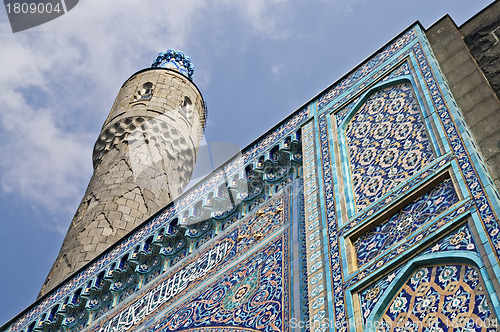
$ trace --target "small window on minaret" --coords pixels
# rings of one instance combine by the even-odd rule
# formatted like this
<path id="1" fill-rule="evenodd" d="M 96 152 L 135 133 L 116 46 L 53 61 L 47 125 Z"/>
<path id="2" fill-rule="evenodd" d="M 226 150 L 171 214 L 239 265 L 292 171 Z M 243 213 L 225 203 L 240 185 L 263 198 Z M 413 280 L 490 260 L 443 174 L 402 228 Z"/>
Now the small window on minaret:
<path id="1" fill-rule="evenodd" d="M 186 96 L 185 96 L 183 101 L 182 101 L 180 106 L 179 111 L 184 117 L 187 121 L 191 121 L 192 113 L 193 106 L 190 98 Z"/>
<path id="2" fill-rule="evenodd" d="M 189 117 L 192 111 L 192 103 L 189 97 L 185 96 L 184 99 L 183 104 L 182 102 L 182 107 L 188 116 Z"/>
<path id="3" fill-rule="evenodd" d="M 147 82 L 143 84 L 141 89 L 138 90 L 134 97 L 134 101 L 146 100 L 150 100 L 152 96 L 153 92 L 153 85 L 151 82 Z"/>

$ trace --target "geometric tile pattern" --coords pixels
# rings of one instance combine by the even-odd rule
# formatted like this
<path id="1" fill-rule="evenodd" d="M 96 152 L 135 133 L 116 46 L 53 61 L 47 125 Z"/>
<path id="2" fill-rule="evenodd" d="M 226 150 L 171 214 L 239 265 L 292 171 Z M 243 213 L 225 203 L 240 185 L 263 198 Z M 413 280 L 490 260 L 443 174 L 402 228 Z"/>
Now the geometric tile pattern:
<path id="1" fill-rule="evenodd" d="M 423 241 L 443 232 L 459 220 L 461 220 L 468 215 L 473 203 L 469 200 L 454 205 L 444 214 L 439 218 L 437 218 L 423 227 L 423 229 L 407 237 L 406 241 L 402 241 L 399 245 L 392 248 L 379 256 L 371 262 L 363 266 L 347 280 L 342 285 L 347 288 L 366 278 L 370 278 L 386 270 L 387 266 L 393 262 L 398 261 L 403 263 L 410 253 L 414 253 L 418 246 Z"/>
<path id="2" fill-rule="evenodd" d="M 405 75 L 410 75 L 409 63 L 405 62 L 395 69 L 388 75 L 383 78 L 381 82 L 387 81 L 394 78 L 398 78 Z M 340 126 L 343 121 L 344 121 L 345 117 L 349 114 L 351 109 L 356 105 L 360 97 L 354 99 L 350 104 L 344 107 L 339 111 L 335 113 L 335 118 L 337 126 Z"/>
<path id="3" fill-rule="evenodd" d="M 327 117 L 324 112 L 318 119 L 321 156 L 321 164 L 323 177 L 324 191 L 324 196 L 326 211 L 326 219 L 328 227 L 329 241 L 327 248 L 329 248 L 329 255 L 331 267 L 330 276 L 331 288 L 333 292 L 332 297 L 333 315 L 330 315 L 330 321 L 334 321 L 339 327 L 338 331 L 342 332 L 347 330 L 347 321 L 346 316 L 347 308 L 345 305 L 345 295 L 343 291 L 343 270 L 341 260 L 341 247 L 338 235 L 338 226 L 335 208 L 334 181 L 332 171 L 332 162 L 330 156 L 330 150 L 327 123 Z"/>
<path id="4" fill-rule="evenodd" d="M 423 254 L 429 253 L 461 250 L 474 252 L 479 253 L 471 231 L 467 223 L 459 228 L 454 232 L 443 239 L 434 245 L 430 248 L 423 252 Z"/>
<path id="5" fill-rule="evenodd" d="M 376 226 L 358 238 L 354 243 L 358 267 L 366 264 L 383 252 L 417 230 L 423 225 L 446 210 L 452 205 L 458 201 L 458 197 L 455 191 L 452 181 L 448 178 L 408 205 L 387 220 Z"/>
<path id="6" fill-rule="evenodd" d="M 360 305 L 364 322 L 366 327 L 367 319 L 375 305 L 377 304 L 383 294 L 389 286 L 394 279 L 395 279 L 401 268 L 392 271 L 391 273 L 364 290 L 359 293 L 359 297 Z"/>
<path id="7" fill-rule="evenodd" d="M 480 223 L 476 226 L 483 226 L 494 250 L 495 262 L 499 262 L 500 250 L 500 228 L 498 220 L 493 210 L 494 206 L 489 200 L 483 182 L 488 179 L 479 174 L 478 167 L 482 169 L 472 158 L 461 135 L 465 128 L 459 128 L 454 118 L 459 116 L 457 107 L 433 57 L 432 52 L 423 32 L 417 25 L 401 36 L 406 36 L 410 31 L 417 32 L 417 40 L 398 38 L 387 47 L 398 50 L 376 64 L 378 57 L 371 58 L 337 83 L 317 101 L 321 159 L 323 164 L 324 203 L 328 227 L 332 298 L 331 303 L 334 309 L 329 317 L 342 326 L 338 331 L 347 331 L 346 311 L 349 305 L 348 293 L 344 291 L 359 281 L 368 279 L 384 271 L 384 265 L 394 263 L 403 253 L 407 254 L 424 239 L 428 239 L 461 220 L 470 212 L 479 215 Z M 435 221 L 409 240 L 371 264 L 359 272 L 347 277 L 347 281 L 342 280 L 348 273 L 343 273 L 339 258 L 340 253 L 344 254 L 338 240 L 339 233 L 336 212 L 340 213 L 341 205 L 335 203 L 336 194 L 342 195 L 341 188 L 334 189 L 335 164 L 330 162 L 329 131 L 326 115 L 333 113 L 351 102 L 367 88 L 394 68 L 406 58 L 411 59 L 412 76 L 407 79 L 417 79 L 424 92 L 422 97 L 427 104 L 432 117 L 435 121 L 437 131 L 432 131 L 438 142 L 443 144 L 442 148 L 458 166 L 457 173 L 458 178 L 464 177 L 466 189 L 471 199 L 455 205 L 451 212 Z M 428 169 L 416 171 L 416 176 L 424 178 L 431 174 L 423 175 L 437 164 L 433 163 Z M 377 202 L 377 208 L 372 208 L 369 212 L 383 209 L 389 197 Z M 357 216 L 353 225 L 364 223 L 363 218 Z M 405 191 L 408 185 L 399 187 L 398 191 Z M 345 89 L 347 80 L 349 83 L 349 89 Z M 364 211 L 361 215 L 371 216 Z"/>
<path id="8" fill-rule="evenodd" d="M 307 264 L 307 281 L 310 287 L 308 290 L 309 300 L 309 310 L 311 326 L 318 325 L 318 321 L 322 319 L 327 311 L 327 298 L 324 259 L 322 253 L 323 246 L 321 216 L 319 204 L 317 168 L 314 128 L 314 123 L 312 121 L 304 125 L 302 132 L 303 150 L 304 188 L 305 210 L 305 216 L 304 220 Z"/>
<path id="9" fill-rule="evenodd" d="M 498 331 L 491 324 L 496 321 L 493 311 L 489 308 L 486 290 L 480 278 L 478 269 L 468 265 L 437 265 L 418 268 L 401 288 L 387 308 L 380 321 L 378 331 L 397 331 L 401 330 L 422 331 Z"/>
<path id="10" fill-rule="evenodd" d="M 213 277 L 228 265 L 232 264 L 243 255 L 248 255 L 248 251 L 259 245 L 267 238 L 280 231 L 284 223 L 289 221 L 290 211 L 290 201 L 291 194 L 289 188 L 285 188 L 282 192 L 269 200 L 256 211 L 247 215 L 231 228 L 226 235 L 214 241 L 210 245 L 188 257 L 183 263 L 176 266 L 164 273 L 139 293 L 129 298 L 113 313 L 107 315 L 104 319 L 93 325 L 90 331 L 111 331 L 125 325 L 136 329 L 139 321 L 150 320 L 157 313 L 163 311 L 181 296 L 186 296 L 188 292 L 194 291 L 200 284 Z M 149 300 L 151 293 L 160 298 L 153 301 Z M 134 315 L 133 323 L 128 319 Z M 287 260 L 282 264 L 288 264 Z"/>
<path id="11" fill-rule="evenodd" d="M 222 331 L 229 327 L 233 329 L 237 328 L 247 331 L 288 331 L 287 320 L 289 302 L 287 289 L 289 284 L 287 241 L 286 231 L 285 235 L 279 238 L 255 254 L 243 261 L 192 297 L 149 327 L 144 331 L 189 331 L 201 328 L 210 328 L 210 331 Z"/>
<path id="12" fill-rule="evenodd" d="M 468 225 L 465 224 L 441 240 L 430 248 L 422 252 L 422 254 L 426 254 L 436 252 L 463 250 L 473 252 L 477 252 L 477 248 L 474 242 L 473 237 Z M 397 268 L 385 277 L 375 283 L 359 293 L 359 299 L 363 318 L 365 322 L 374 307 L 378 302 L 385 291 L 389 286 L 401 269 L 402 268 Z"/>
<path id="13" fill-rule="evenodd" d="M 369 205 L 433 160 L 434 156 L 432 150 L 419 109 L 410 84 L 405 83 L 386 88 L 374 93 L 363 105 L 351 120 L 346 129 L 345 133 L 350 165 L 354 198 L 358 212 Z"/>

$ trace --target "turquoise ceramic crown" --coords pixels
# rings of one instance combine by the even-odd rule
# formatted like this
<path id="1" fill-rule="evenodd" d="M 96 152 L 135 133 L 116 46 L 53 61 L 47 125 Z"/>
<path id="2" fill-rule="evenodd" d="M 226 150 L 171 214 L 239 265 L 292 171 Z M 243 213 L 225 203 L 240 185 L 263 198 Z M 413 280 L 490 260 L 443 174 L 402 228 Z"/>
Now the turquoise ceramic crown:
<path id="1" fill-rule="evenodd" d="M 170 49 L 165 52 L 161 52 L 151 66 L 153 68 L 166 68 L 173 69 L 188 77 L 191 81 L 194 73 L 194 67 L 189 57 L 184 55 L 183 51 L 177 51 Z"/>

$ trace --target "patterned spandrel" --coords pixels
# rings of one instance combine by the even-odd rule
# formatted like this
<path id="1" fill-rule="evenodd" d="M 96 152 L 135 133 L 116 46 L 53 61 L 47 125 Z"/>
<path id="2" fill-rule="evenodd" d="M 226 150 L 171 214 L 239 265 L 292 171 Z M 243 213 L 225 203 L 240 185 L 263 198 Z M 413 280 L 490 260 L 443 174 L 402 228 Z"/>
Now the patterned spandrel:
<path id="1" fill-rule="evenodd" d="M 470 230 L 468 224 L 464 224 L 456 230 L 423 252 L 421 254 L 427 254 L 436 252 L 455 251 L 462 251 L 477 252 L 477 248 Z M 366 320 L 375 306 L 381 298 L 383 294 L 388 288 L 393 280 L 395 279 L 401 268 L 398 268 L 366 289 L 359 293 L 360 305 L 364 321 L 366 324 Z"/>
<path id="2" fill-rule="evenodd" d="M 406 83 L 393 86 L 376 92 L 368 99 L 354 116 L 346 127 L 345 134 L 348 152 L 356 210 L 359 212 L 422 168 L 435 158 L 421 116 L 411 85 Z"/>
<path id="3" fill-rule="evenodd" d="M 373 285 L 359 293 L 360 305 L 363 317 L 363 320 L 366 326 L 366 320 L 371 313 L 371 312 L 393 280 L 394 280 L 401 269 L 401 267 L 391 273 L 387 276 L 378 281 Z"/>
<path id="4" fill-rule="evenodd" d="M 461 250 L 466 251 L 477 252 L 477 246 L 474 240 L 472 233 L 467 223 L 459 228 L 453 233 L 449 235 L 423 252 L 423 254 L 428 253 L 440 252 Z"/>
<path id="5" fill-rule="evenodd" d="M 377 331 L 476 331 L 485 331 L 490 332 L 497 331 L 498 322 L 488 303 L 487 292 L 480 278 L 479 271 L 475 267 L 467 265 L 439 265 L 418 268 L 409 278 L 389 304 L 379 322 Z"/>
<path id="6" fill-rule="evenodd" d="M 358 238 L 354 243 L 356 253 L 357 263 L 359 267 L 365 265 L 395 244 L 416 231 L 422 226 L 438 215 L 442 213 L 459 200 L 451 179 L 446 179 L 438 185 L 406 206 L 400 211 L 387 220 L 376 226 Z"/>
<path id="7" fill-rule="evenodd" d="M 403 63 L 380 81 L 385 82 L 391 79 L 399 78 L 406 75 L 410 74 L 409 64 L 406 62 Z M 345 117 L 349 114 L 352 109 L 358 102 L 361 97 L 357 97 L 354 101 L 350 102 L 347 106 L 343 107 L 340 111 L 335 114 L 335 119 L 338 127 L 344 121 Z"/>
<path id="8" fill-rule="evenodd" d="M 207 287 L 205 287 L 183 304 L 179 305 L 148 327 L 145 331 L 194 331 L 201 328 L 209 330 L 221 328 L 220 332 L 226 328 L 239 329 L 247 331 L 288 331 L 289 294 L 288 289 L 289 280 L 288 265 L 288 236 L 286 233 L 261 250 L 221 276 Z"/>

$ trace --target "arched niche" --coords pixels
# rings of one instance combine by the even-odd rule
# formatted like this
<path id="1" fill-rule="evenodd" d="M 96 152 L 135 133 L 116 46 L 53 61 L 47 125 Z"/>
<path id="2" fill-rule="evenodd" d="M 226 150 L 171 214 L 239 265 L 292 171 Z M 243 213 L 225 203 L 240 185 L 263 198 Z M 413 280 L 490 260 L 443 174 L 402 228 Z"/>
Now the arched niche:
<path id="1" fill-rule="evenodd" d="M 375 86 L 366 92 L 352 104 L 345 106 L 348 110 L 338 125 L 339 146 L 343 177 L 345 185 L 345 193 L 348 198 L 349 215 L 356 214 L 373 203 L 435 159 L 436 155 L 429 136 L 417 94 L 410 80 L 405 78 L 399 78 L 386 81 Z"/>
<path id="2" fill-rule="evenodd" d="M 438 331 L 459 330 L 465 327 L 470 328 L 474 331 L 495 331 L 498 326 L 498 299 L 489 278 L 484 264 L 478 255 L 468 252 L 460 252 L 459 256 L 448 252 L 440 252 L 420 256 L 413 259 L 402 268 L 377 302 L 365 322 L 365 327 L 369 326 L 377 331 L 394 331 L 398 329 L 413 329 L 417 331 Z"/>

